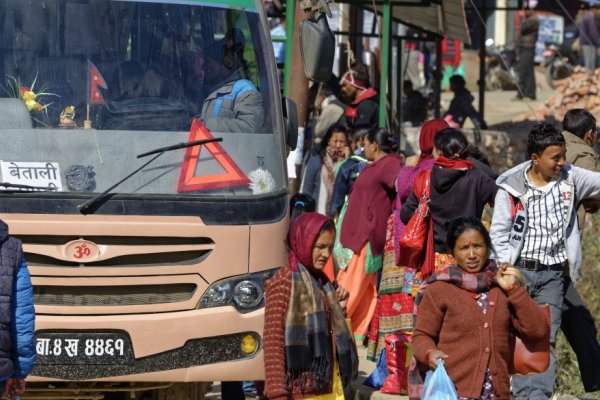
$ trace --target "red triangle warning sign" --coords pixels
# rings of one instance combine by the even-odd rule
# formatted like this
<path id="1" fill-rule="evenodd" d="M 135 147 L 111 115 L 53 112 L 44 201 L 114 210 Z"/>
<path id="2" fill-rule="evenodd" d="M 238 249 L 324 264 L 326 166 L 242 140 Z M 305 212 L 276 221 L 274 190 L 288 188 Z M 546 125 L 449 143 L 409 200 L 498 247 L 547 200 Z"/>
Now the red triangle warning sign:
<path id="1" fill-rule="evenodd" d="M 213 142 L 202 145 L 188 147 L 182 164 L 177 190 L 179 192 L 183 192 L 204 190 L 244 186 L 251 182 L 244 173 L 222 147 L 218 142 Z M 216 174 L 195 176 L 202 148 L 203 146 L 226 172 Z M 213 138 L 212 134 L 198 119 L 194 119 L 192 125 L 188 141 L 193 141 Z"/>

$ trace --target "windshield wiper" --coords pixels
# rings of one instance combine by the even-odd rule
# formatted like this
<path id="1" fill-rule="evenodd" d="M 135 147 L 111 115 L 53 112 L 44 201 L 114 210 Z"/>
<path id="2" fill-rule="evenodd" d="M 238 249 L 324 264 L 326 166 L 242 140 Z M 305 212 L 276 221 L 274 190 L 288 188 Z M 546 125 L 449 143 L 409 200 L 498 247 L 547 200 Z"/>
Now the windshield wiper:
<path id="1" fill-rule="evenodd" d="M 26 189 L 23 191 L 56 191 L 57 189 L 56 187 L 50 186 L 34 186 L 21 184 L 17 184 L 5 182 L 0 182 L 0 187 L 3 187 L 7 189 Z"/>
<path id="2" fill-rule="evenodd" d="M 163 154 L 168 151 L 186 148 L 213 142 L 219 142 L 223 140 L 222 138 L 212 138 L 208 139 L 204 139 L 190 142 L 183 142 L 178 144 L 155 149 L 138 155 L 135 157 L 142 158 L 153 154 L 157 154 L 140 167 L 101 193 L 77 206 L 80 213 L 85 215 L 94 211 L 90 209 L 96 204 L 107 197 L 115 188 L 139 172 Z"/>
<path id="3" fill-rule="evenodd" d="M 223 140 L 222 138 L 211 138 L 207 139 L 203 139 L 195 141 L 189 142 L 184 142 L 174 145 L 159 148 L 140 154 L 135 157 L 142 158 L 152 154 L 161 153 L 174 150 L 191 147 L 196 145 L 200 145 L 213 142 L 219 142 Z"/>

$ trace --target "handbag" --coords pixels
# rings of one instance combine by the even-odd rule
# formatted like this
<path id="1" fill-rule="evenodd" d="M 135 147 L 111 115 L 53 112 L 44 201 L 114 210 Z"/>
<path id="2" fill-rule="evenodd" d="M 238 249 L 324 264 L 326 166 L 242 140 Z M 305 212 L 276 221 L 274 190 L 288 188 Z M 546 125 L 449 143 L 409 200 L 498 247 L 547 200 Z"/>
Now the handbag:
<path id="1" fill-rule="evenodd" d="M 509 370 L 510 374 L 519 375 L 537 374 L 546 371 L 550 363 L 550 327 L 546 335 L 543 339 L 529 340 L 525 338 L 521 338 L 516 334 L 511 341 L 511 346 L 513 349 L 511 352 L 511 359 L 509 363 Z M 550 310 L 548 305 L 540 306 L 546 318 L 549 328 L 550 326 Z"/>
<path id="2" fill-rule="evenodd" d="M 387 367 L 387 355 L 386 348 L 383 348 L 380 354 L 379 358 L 373 371 L 369 376 L 363 383 L 364 387 L 365 386 L 371 387 L 375 389 L 380 389 L 389 374 Z"/>
<path id="3" fill-rule="evenodd" d="M 398 243 L 400 250 L 400 264 L 412 268 L 420 269 L 424 256 L 427 240 L 430 216 L 429 204 L 430 196 L 430 171 L 422 171 L 416 178 L 413 184 L 413 192 L 419 199 L 419 203 L 417 208 L 400 236 Z"/>
<path id="4" fill-rule="evenodd" d="M 346 269 L 354 253 L 351 249 L 345 248 L 342 244 L 340 239 L 341 235 L 336 235 L 335 242 L 334 240 L 333 257 L 336 265 L 338 269 Z M 340 232 L 347 208 L 348 200 L 346 199 L 342 208 L 339 215 L 338 219 L 336 223 L 336 231 Z"/>
<path id="5" fill-rule="evenodd" d="M 403 395 L 407 393 L 408 387 L 408 368 L 412 355 L 410 337 L 404 334 L 387 334 L 385 338 L 387 354 L 387 366 L 388 374 L 380 390 L 382 393 Z"/>

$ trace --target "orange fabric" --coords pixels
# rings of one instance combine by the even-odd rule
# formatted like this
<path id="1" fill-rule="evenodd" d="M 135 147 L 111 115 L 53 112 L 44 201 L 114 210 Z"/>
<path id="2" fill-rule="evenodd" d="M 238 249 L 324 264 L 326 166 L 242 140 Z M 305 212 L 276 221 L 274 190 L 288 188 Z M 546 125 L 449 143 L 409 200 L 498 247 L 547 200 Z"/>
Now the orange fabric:
<path id="1" fill-rule="evenodd" d="M 339 272 L 337 278 L 338 284 L 349 291 L 349 299 L 347 305 L 347 316 L 351 321 L 354 331 L 354 337 L 361 341 L 366 335 L 369 325 L 375 310 L 377 299 L 377 274 L 366 274 L 365 269 L 367 249 L 367 244 L 361 250 L 359 254 L 354 254 L 346 269 Z"/>
<path id="2" fill-rule="evenodd" d="M 456 265 L 456 262 L 454 258 L 451 254 L 439 253 L 436 252 L 435 255 L 434 261 L 435 271 L 433 272 L 437 272 L 440 268 L 450 265 Z"/>
<path id="3" fill-rule="evenodd" d="M 327 262 L 322 272 L 326 275 L 330 282 L 334 282 L 335 280 L 335 274 L 334 270 L 333 257 L 330 257 Z"/>

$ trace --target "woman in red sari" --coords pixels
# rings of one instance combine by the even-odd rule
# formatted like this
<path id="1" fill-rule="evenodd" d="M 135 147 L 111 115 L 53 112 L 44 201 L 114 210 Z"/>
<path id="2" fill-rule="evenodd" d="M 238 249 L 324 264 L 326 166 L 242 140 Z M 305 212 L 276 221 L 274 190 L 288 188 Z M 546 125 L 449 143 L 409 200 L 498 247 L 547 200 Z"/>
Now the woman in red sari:
<path id="1" fill-rule="evenodd" d="M 396 196 L 395 181 L 402 165 L 402 158 L 393 153 L 394 145 L 390 134 L 385 129 L 375 128 L 368 131 L 364 139 L 365 155 L 371 163 L 365 167 L 356 180 L 351 191 L 345 216 L 342 223 L 340 241 L 344 247 L 352 250 L 354 254 L 346 269 L 340 271 L 337 277 L 338 282 L 350 292 L 350 296 L 347 307 L 347 312 L 352 324 L 356 340 L 363 340 L 366 334 L 375 309 L 377 298 L 377 271 L 381 266 L 386 233 L 386 222 L 392 211 L 392 205 Z"/>

